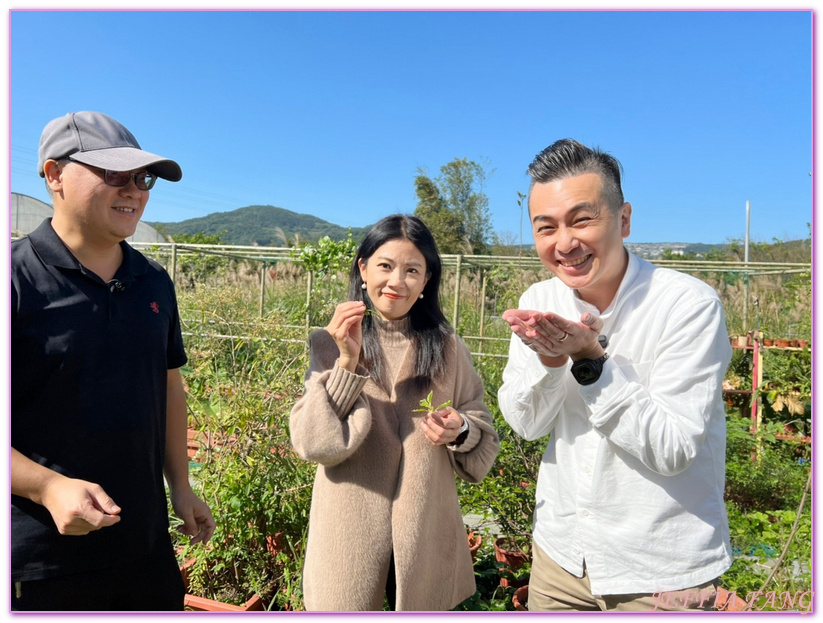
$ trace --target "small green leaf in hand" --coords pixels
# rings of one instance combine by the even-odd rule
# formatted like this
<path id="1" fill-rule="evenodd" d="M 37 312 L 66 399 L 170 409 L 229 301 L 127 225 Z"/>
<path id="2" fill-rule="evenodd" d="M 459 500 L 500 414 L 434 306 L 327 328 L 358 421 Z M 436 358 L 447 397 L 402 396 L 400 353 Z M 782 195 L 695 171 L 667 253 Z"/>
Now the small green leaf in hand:
<path id="1" fill-rule="evenodd" d="M 435 408 L 431 402 L 433 397 L 433 391 L 430 391 L 427 397 L 419 401 L 421 408 L 412 410 L 415 412 L 422 412 L 426 413 L 433 412 L 437 411 L 451 405 L 451 400 L 448 400 Z"/>

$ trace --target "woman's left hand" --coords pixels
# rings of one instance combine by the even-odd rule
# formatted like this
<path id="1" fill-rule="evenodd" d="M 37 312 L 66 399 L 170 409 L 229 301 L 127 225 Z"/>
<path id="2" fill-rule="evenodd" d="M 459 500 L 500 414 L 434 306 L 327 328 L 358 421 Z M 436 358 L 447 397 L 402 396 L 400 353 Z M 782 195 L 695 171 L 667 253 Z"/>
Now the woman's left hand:
<path id="1" fill-rule="evenodd" d="M 449 406 L 426 414 L 421 423 L 421 429 L 429 441 L 434 445 L 446 445 L 454 442 L 458 435 L 459 430 L 463 424 L 463 418 L 454 408 Z"/>

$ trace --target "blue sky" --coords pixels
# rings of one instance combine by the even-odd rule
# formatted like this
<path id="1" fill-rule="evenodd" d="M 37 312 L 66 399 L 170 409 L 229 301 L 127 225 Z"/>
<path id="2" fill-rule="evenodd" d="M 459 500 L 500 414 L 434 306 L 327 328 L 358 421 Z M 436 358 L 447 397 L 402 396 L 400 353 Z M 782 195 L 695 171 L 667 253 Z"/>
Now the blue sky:
<path id="1" fill-rule="evenodd" d="M 412 181 L 419 166 L 436 176 L 441 166 L 459 156 L 480 162 L 491 172 L 486 184 L 494 230 L 517 239 L 521 223 L 516 193 L 527 191 L 526 167 L 537 152 L 558 138 L 571 137 L 612 152 L 625 166 L 624 191 L 634 210 L 631 242 L 720 242 L 745 236 L 745 201 L 752 202 L 751 238 L 760 242 L 808 237 L 812 207 L 812 12 L 807 11 L 334 11 L 144 11 L 11 11 L 10 16 L 10 190 L 49 201 L 36 169 L 38 137 L 48 120 L 76 110 L 100 110 L 124 122 L 147 150 L 178 160 L 185 174 L 181 183 L 157 182 L 143 219 L 150 221 L 177 221 L 254 204 L 267 204 L 314 215 L 343 226 L 365 226 L 392 212 L 413 212 L 417 204 Z M 523 241 L 532 242 L 527 223 Z"/>

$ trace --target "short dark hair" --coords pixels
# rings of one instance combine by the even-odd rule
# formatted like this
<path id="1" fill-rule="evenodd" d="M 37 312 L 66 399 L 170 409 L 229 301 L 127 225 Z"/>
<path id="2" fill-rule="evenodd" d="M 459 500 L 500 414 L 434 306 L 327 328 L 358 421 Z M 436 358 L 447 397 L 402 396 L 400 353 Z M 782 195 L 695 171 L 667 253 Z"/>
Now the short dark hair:
<path id="1" fill-rule="evenodd" d="M 526 170 L 531 179 L 529 191 L 538 183 L 547 183 L 557 180 L 592 173 L 598 174 L 602 181 L 601 193 L 609 208 L 616 211 L 624 204 L 624 199 L 621 184 L 622 165 L 615 157 L 597 148 L 590 148 L 573 139 L 557 140 L 538 154 Z"/>
<path id="2" fill-rule="evenodd" d="M 374 309 L 367 293 L 362 287 L 363 281 L 358 263 L 361 259 L 367 262 L 380 246 L 392 240 L 401 239 L 410 240 L 425 258 L 428 280 L 423 290 L 423 298 L 416 301 L 409 311 L 410 324 L 413 342 L 416 348 L 416 384 L 420 387 L 428 386 L 432 379 L 445 371 L 445 357 L 444 340 L 453 331 L 440 308 L 439 291 L 442 269 L 442 263 L 433 235 L 422 220 L 414 216 L 395 214 L 384 218 L 374 225 L 360 244 L 351 267 L 349 289 L 349 300 L 364 301 L 368 309 Z M 363 321 L 363 346 L 361 352 L 361 361 L 378 384 L 382 384 L 382 356 L 377 339 L 373 315 L 367 315 Z"/>

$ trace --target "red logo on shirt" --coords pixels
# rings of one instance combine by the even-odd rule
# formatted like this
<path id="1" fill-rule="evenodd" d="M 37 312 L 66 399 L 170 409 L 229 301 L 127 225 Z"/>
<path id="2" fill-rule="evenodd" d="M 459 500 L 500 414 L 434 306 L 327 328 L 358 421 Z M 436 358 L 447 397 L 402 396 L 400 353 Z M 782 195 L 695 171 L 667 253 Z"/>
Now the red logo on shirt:
<path id="1" fill-rule="evenodd" d="M 160 312 L 159 306 L 157 302 L 152 302 L 150 305 L 151 308 L 154 313 L 159 314 Z"/>

